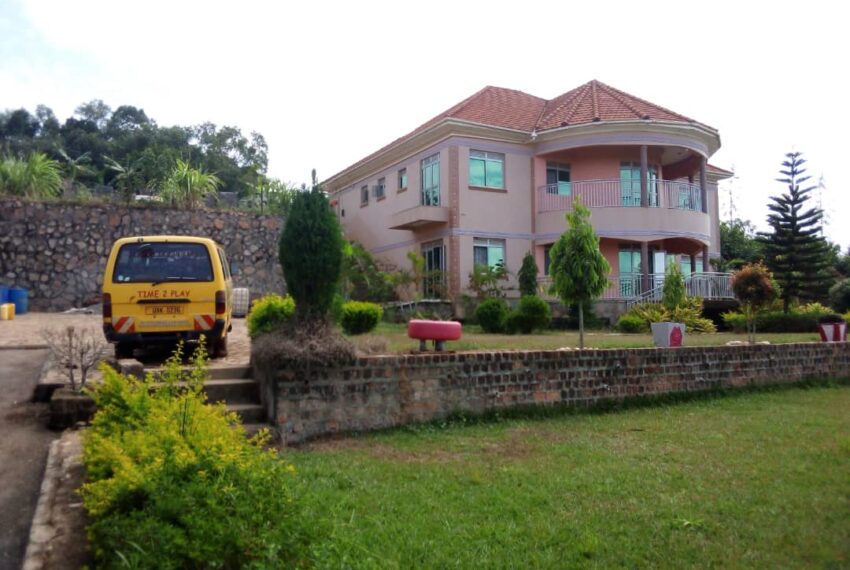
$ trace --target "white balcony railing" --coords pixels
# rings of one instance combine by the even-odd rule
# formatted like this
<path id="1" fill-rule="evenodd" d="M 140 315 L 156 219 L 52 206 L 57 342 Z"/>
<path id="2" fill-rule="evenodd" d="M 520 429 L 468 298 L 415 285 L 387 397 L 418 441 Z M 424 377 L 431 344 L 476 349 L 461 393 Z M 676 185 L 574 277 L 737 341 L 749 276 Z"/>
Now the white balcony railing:
<path id="1" fill-rule="evenodd" d="M 608 278 L 610 284 L 599 300 L 621 300 L 628 301 L 630 305 L 642 302 L 653 302 L 660 301 L 662 296 L 664 278 L 664 274 L 654 274 L 627 273 L 623 274 L 610 274 Z M 685 277 L 685 288 L 687 296 L 700 297 L 706 300 L 719 300 L 734 299 L 731 284 L 731 273 L 715 273 L 695 273 Z M 552 283 L 551 277 L 547 276 L 538 279 L 540 293 L 550 298 L 549 289 Z"/>
<path id="2" fill-rule="evenodd" d="M 618 179 L 564 182 L 542 186 L 537 189 L 538 212 L 571 210 L 574 197 L 580 197 L 582 204 L 591 208 L 614 207 L 641 207 L 641 195 L 640 184 L 632 181 L 622 181 Z M 676 209 L 703 212 L 702 193 L 700 186 L 688 182 L 663 180 L 653 180 L 647 184 L 647 207 Z"/>

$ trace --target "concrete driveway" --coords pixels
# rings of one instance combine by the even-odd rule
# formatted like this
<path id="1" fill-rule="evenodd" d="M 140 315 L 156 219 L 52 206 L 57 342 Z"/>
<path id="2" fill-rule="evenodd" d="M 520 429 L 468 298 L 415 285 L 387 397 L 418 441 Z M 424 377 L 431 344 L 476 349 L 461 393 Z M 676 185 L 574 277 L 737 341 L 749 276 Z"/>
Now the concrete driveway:
<path id="1" fill-rule="evenodd" d="M 30 526 L 37 502 L 50 443 L 59 435 L 46 429 L 47 404 L 34 404 L 29 401 L 47 355 L 47 350 L 16 350 L 0 349 L 0 569 L 16 569 L 20 567 L 26 548 Z"/>

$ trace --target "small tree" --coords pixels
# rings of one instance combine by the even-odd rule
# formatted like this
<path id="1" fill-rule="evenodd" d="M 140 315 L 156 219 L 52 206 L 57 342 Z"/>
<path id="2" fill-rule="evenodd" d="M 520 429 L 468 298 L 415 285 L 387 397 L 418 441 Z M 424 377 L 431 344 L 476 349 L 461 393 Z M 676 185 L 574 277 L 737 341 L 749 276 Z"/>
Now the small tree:
<path id="1" fill-rule="evenodd" d="M 740 302 L 747 320 L 747 327 L 748 339 L 750 343 L 755 342 L 755 318 L 756 314 L 775 300 L 779 292 L 770 272 L 761 262 L 756 264 L 749 264 L 733 274 L 732 279 L 733 292 Z"/>
<path id="2" fill-rule="evenodd" d="M 534 257 L 529 251 L 523 258 L 521 267 L 518 273 L 519 288 L 522 296 L 536 295 L 537 291 L 537 278 L 539 270 Z"/>
<path id="3" fill-rule="evenodd" d="M 768 267 L 773 273 L 782 289 L 783 309 L 787 314 L 793 300 L 825 300 L 832 279 L 826 270 L 829 265 L 829 246 L 822 234 L 823 211 L 816 207 L 804 209 L 815 187 L 800 188 L 809 178 L 802 167 L 805 161 L 799 152 L 786 154 L 787 160 L 782 163 L 784 169 L 780 171 L 784 177 L 777 180 L 788 185 L 788 192 L 771 198 L 772 202 L 768 206 L 771 211 L 767 220 L 773 232 L 759 234 L 764 246 L 765 259 Z"/>
<path id="4" fill-rule="evenodd" d="M 296 304 L 296 317 L 302 320 L 324 320 L 329 312 L 340 280 L 344 243 L 341 230 L 336 217 L 317 181 L 314 169 L 312 190 L 298 193 L 293 199 L 290 213 L 279 241 L 279 258 L 289 292 Z"/>
<path id="5" fill-rule="evenodd" d="M 837 282 L 829 291 L 830 299 L 830 304 L 834 310 L 840 313 L 844 313 L 850 310 L 850 277 Z"/>
<path id="6" fill-rule="evenodd" d="M 566 305 L 578 303 L 579 313 L 580 347 L 584 348 L 584 306 L 591 303 L 603 293 L 609 284 L 607 277 L 610 271 L 610 265 L 600 251 L 599 240 L 590 223 L 590 211 L 581 204 L 577 196 L 573 201 L 574 209 L 566 217 L 568 227 L 551 249 L 550 256 L 551 260 L 550 269 L 553 278 L 552 293 L 557 295 Z"/>
<path id="7" fill-rule="evenodd" d="M 163 183 L 160 193 L 164 200 L 175 206 L 186 208 L 195 208 L 201 205 L 201 201 L 209 194 L 215 193 L 221 184 L 220 179 L 213 174 L 207 173 L 200 169 L 192 168 L 188 162 L 178 160 L 176 165 Z"/>
<path id="8" fill-rule="evenodd" d="M 666 273 L 662 289 L 662 303 L 664 307 L 671 311 L 684 304 L 686 296 L 684 277 L 678 264 L 674 263 L 669 263 L 666 269 Z"/>
<path id="9" fill-rule="evenodd" d="M 67 377 L 72 390 L 79 393 L 86 385 L 89 373 L 106 355 L 109 347 L 103 340 L 102 334 L 90 328 L 76 329 L 71 325 L 61 331 L 49 330 L 42 331 L 42 336 L 49 346 L 53 360 L 53 366 L 63 371 Z"/>

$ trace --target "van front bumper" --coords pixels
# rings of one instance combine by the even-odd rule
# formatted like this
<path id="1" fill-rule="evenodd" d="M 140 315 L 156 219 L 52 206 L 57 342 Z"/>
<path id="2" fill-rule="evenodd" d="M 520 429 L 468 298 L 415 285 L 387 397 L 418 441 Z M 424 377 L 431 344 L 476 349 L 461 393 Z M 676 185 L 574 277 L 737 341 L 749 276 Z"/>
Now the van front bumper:
<path id="1" fill-rule="evenodd" d="M 199 340 L 202 335 L 206 337 L 208 341 L 221 339 L 224 334 L 225 324 L 225 319 L 217 319 L 211 329 L 204 331 L 168 331 L 133 333 L 117 333 L 111 324 L 104 323 L 103 328 L 104 334 L 108 342 L 113 343 L 161 343 L 182 341 L 194 341 Z"/>

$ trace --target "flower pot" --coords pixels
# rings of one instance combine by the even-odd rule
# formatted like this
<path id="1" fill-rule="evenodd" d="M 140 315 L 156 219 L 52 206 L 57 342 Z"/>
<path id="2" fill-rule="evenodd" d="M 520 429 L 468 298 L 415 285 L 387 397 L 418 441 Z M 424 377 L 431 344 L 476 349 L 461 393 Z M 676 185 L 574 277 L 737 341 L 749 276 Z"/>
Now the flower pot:
<path id="1" fill-rule="evenodd" d="M 818 325 L 819 329 L 820 337 L 823 342 L 838 342 L 847 341 L 847 323 L 822 323 Z"/>
<path id="2" fill-rule="evenodd" d="M 685 328 L 685 324 L 673 322 L 659 322 L 655 323 L 651 323 L 651 327 L 654 343 L 656 347 L 679 347 L 683 346 Z"/>

